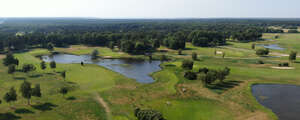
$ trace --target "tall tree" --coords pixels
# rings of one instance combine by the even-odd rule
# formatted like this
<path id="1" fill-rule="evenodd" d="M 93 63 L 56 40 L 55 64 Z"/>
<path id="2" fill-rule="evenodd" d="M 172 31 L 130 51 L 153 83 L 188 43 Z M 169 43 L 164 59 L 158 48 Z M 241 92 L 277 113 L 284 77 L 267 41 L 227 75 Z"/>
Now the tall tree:
<path id="1" fill-rule="evenodd" d="M 10 91 L 9 92 L 5 94 L 3 99 L 8 103 L 10 103 L 17 100 L 17 94 L 15 89 L 13 88 L 15 87 L 11 87 Z"/>
<path id="2" fill-rule="evenodd" d="M 99 51 L 95 49 L 94 51 L 93 49 L 92 55 L 91 53 L 92 59 L 97 59 L 99 54 Z"/>
<path id="3" fill-rule="evenodd" d="M 43 70 L 45 70 L 47 68 L 45 60 L 44 62 L 43 60 L 40 64 L 40 68 Z"/>
<path id="4" fill-rule="evenodd" d="M 56 67 L 56 62 L 55 61 L 51 61 L 50 63 L 50 67 L 51 69 L 55 69 Z"/>
<path id="5" fill-rule="evenodd" d="M 8 70 L 8 74 L 13 74 L 16 70 L 16 68 L 14 64 L 10 64 L 12 65 L 9 65 Z"/>
<path id="6" fill-rule="evenodd" d="M 296 51 L 292 51 L 289 56 L 289 60 L 291 61 L 295 61 L 297 58 L 297 52 Z"/>
<path id="7" fill-rule="evenodd" d="M 30 83 L 26 81 L 25 81 L 21 84 L 20 91 L 21 92 L 23 97 L 26 99 L 27 99 L 27 104 L 30 105 L 30 101 L 32 94 L 32 92 L 31 83 Z"/>
<path id="8" fill-rule="evenodd" d="M 42 95 L 40 87 L 40 84 L 36 84 L 34 88 L 32 90 L 32 96 L 39 97 L 43 96 Z"/>
<path id="9" fill-rule="evenodd" d="M 61 74 L 61 75 L 65 81 L 66 77 L 66 71 L 63 71 Z"/>
<path id="10" fill-rule="evenodd" d="M 6 58 L 3 59 L 3 64 L 6 66 L 13 64 L 18 65 L 19 63 L 18 59 L 15 58 L 13 54 L 9 52 L 10 53 L 6 54 Z"/>
<path id="11" fill-rule="evenodd" d="M 68 93 L 68 88 L 66 87 L 62 87 L 59 91 L 63 96 L 64 98 L 64 95 Z"/>

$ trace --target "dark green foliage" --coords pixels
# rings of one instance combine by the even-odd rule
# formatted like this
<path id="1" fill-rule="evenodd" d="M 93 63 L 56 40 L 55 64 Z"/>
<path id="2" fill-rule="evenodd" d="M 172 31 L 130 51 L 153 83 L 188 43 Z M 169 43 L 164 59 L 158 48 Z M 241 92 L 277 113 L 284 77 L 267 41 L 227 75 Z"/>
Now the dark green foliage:
<path id="1" fill-rule="evenodd" d="M 63 87 L 59 90 L 59 94 L 60 92 L 63 96 L 68 93 L 68 88 L 67 87 Z"/>
<path id="2" fill-rule="evenodd" d="M 292 30 L 288 30 L 288 33 L 299 33 L 299 31 L 295 29 L 290 29 Z"/>
<path id="3" fill-rule="evenodd" d="M 169 48 L 176 50 L 181 49 L 185 49 L 185 40 L 186 38 L 183 32 L 177 32 L 173 34 L 168 34 L 168 35 L 164 40 L 164 45 L 168 47 Z"/>
<path id="4" fill-rule="evenodd" d="M 40 68 L 43 70 L 46 69 L 46 62 L 44 61 L 43 60 L 40 64 Z"/>
<path id="5" fill-rule="evenodd" d="M 261 56 L 268 55 L 269 53 L 269 49 L 267 48 L 265 49 L 260 49 L 256 50 L 256 55 Z"/>
<path id="6" fill-rule="evenodd" d="M 159 112 L 154 110 L 141 110 L 140 108 L 136 108 L 138 109 L 135 109 L 134 113 L 138 120 L 167 120 L 164 118 L 163 117 L 162 113 Z"/>
<path id="7" fill-rule="evenodd" d="M 277 35 L 276 34 L 275 39 L 278 39 L 280 37 Z"/>
<path id="8" fill-rule="evenodd" d="M 187 71 L 186 73 L 185 71 L 184 77 L 190 80 L 196 80 L 197 78 L 197 73 L 191 71 Z"/>
<path id="9" fill-rule="evenodd" d="M 51 61 L 50 63 L 50 67 L 51 69 L 55 69 L 56 67 L 56 62 L 55 61 Z"/>
<path id="10" fill-rule="evenodd" d="M 40 87 L 40 84 L 36 84 L 34 88 L 32 90 L 32 96 L 39 97 L 43 96 L 42 95 Z"/>
<path id="11" fill-rule="evenodd" d="M 21 84 L 20 91 L 23 97 L 27 99 L 28 101 L 28 106 L 30 104 L 30 100 L 32 95 L 32 92 L 31 83 L 30 83 L 26 81 L 25 81 Z"/>
<path id="12" fill-rule="evenodd" d="M 292 51 L 289 56 L 289 60 L 292 61 L 296 60 L 297 56 L 297 52 L 296 51 Z"/>
<path id="13" fill-rule="evenodd" d="M 227 44 L 226 43 L 227 36 L 224 35 L 225 33 L 214 31 L 201 31 L 197 30 L 192 32 L 191 32 L 188 37 L 188 41 L 192 42 L 193 45 L 198 46 L 204 47 L 215 46 Z"/>
<path id="14" fill-rule="evenodd" d="M 184 69 L 187 69 L 192 70 L 193 68 L 193 66 L 194 62 L 190 60 L 184 60 L 182 63 L 181 67 Z"/>
<path id="15" fill-rule="evenodd" d="M 10 64 L 18 65 L 19 63 L 18 59 L 15 58 L 12 53 L 8 53 L 7 55 L 6 53 L 6 58 L 3 59 L 3 63 L 5 66 L 12 65 Z"/>
<path id="16" fill-rule="evenodd" d="M 260 64 L 264 64 L 265 63 L 261 60 L 260 60 L 256 63 Z"/>
<path id="17" fill-rule="evenodd" d="M 261 39 L 262 35 L 262 33 L 254 29 L 248 29 L 248 30 L 236 32 L 232 34 L 232 38 L 239 41 L 244 42 L 255 41 Z"/>
<path id="18" fill-rule="evenodd" d="M 8 74 L 13 74 L 16 70 L 16 66 L 13 64 L 12 64 L 8 66 Z"/>
<path id="19" fill-rule="evenodd" d="M 227 77 L 230 73 L 230 69 L 227 67 L 226 67 L 222 70 L 218 70 L 217 73 L 217 79 L 221 80 L 219 81 L 222 82 L 226 79 L 226 75 Z"/>
<path id="20" fill-rule="evenodd" d="M 97 59 L 99 54 L 99 51 L 95 49 L 95 50 L 92 51 L 91 55 L 92 59 Z"/>
<path id="21" fill-rule="evenodd" d="M 178 51 L 178 55 L 182 55 L 182 49 L 179 49 Z"/>
<path id="22" fill-rule="evenodd" d="M 154 48 L 159 48 L 160 46 L 160 41 L 157 39 L 152 39 L 153 47 Z"/>
<path id="23" fill-rule="evenodd" d="M 61 72 L 61 75 L 64 79 L 65 81 L 66 75 L 66 71 L 62 71 L 64 72 Z"/>
<path id="24" fill-rule="evenodd" d="M 50 51 L 53 51 L 54 49 L 54 45 L 52 43 L 48 43 L 47 45 L 47 49 Z"/>
<path id="25" fill-rule="evenodd" d="M 5 94 L 3 99 L 7 102 L 9 103 L 17 100 L 17 94 L 15 89 L 13 88 L 15 87 L 12 87 L 9 92 Z"/>
<path id="26" fill-rule="evenodd" d="M 255 49 L 256 45 L 254 42 L 251 46 L 252 49 Z"/>
<path id="27" fill-rule="evenodd" d="M 161 55 L 160 57 L 160 61 L 167 61 L 168 59 L 166 55 Z"/>
<path id="28" fill-rule="evenodd" d="M 200 68 L 199 70 L 199 74 L 200 73 L 208 74 L 206 73 L 210 70 L 208 68 L 204 67 L 205 68 Z"/>
<path id="29" fill-rule="evenodd" d="M 29 72 L 36 70 L 36 67 L 32 64 L 24 64 L 22 68 L 22 71 L 26 73 Z"/>
<path id="30" fill-rule="evenodd" d="M 193 60 L 197 60 L 197 53 L 193 52 L 192 54 L 192 58 Z"/>
<path id="31" fill-rule="evenodd" d="M 114 50 L 114 42 L 109 42 L 108 44 L 108 48 L 111 48 L 109 49 Z"/>
<path id="32" fill-rule="evenodd" d="M 281 63 L 277 65 L 280 67 L 289 67 L 289 63 L 285 62 L 286 63 Z"/>

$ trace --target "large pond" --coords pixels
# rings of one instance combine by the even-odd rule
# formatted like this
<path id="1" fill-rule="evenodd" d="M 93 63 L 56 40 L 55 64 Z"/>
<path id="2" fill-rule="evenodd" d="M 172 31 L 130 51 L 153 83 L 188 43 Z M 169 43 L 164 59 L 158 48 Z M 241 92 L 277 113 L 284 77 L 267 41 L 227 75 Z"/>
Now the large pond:
<path id="1" fill-rule="evenodd" d="M 285 49 L 276 44 L 259 44 L 256 46 L 262 46 L 262 47 L 271 49 L 276 50 L 283 50 Z"/>
<path id="2" fill-rule="evenodd" d="M 148 74 L 161 70 L 160 66 L 159 66 L 161 62 L 159 61 L 148 61 L 144 60 L 128 59 L 100 59 L 96 61 L 91 60 L 91 56 L 89 55 L 80 55 L 80 56 L 65 54 L 56 54 L 58 55 L 48 56 L 42 56 L 42 60 L 46 62 L 54 61 L 58 63 L 65 63 L 63 64 L 72 63 L 79 63 L 83 62 L 86 64 L 96 64 L 104 67 L 128 77 L 134 79 L 138 82 L 143 83 L 150 83 L 154 82 L 154 79 Z"/>
<path id="3" fill-rule="evenodd" d="M 300 120 L 300 86 L 288 85 L 275 85 L 263 84 L 259 84 L 261 85 L 256 85 L 252 86 L 252 92 L 253 94 L 256 98 L 259 103 L 270 109 L 278 116 L 280 120 Z"/>

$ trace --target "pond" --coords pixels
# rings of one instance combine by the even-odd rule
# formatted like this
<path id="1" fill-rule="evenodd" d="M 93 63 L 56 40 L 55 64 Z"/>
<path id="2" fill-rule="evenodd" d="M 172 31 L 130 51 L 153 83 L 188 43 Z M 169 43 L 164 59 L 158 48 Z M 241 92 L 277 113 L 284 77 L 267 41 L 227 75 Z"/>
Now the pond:
<path id="1" fill-rule="evenodd" d="M 259 84 L 261 85 L 256 85 L 252 86 L 252 92 L 255 97 L 259 103 L 266 107 L 270 109 L 278 116 L 280 120 L 300 120 L 300 86 L 288 85 L 283 85 Z"/>
<path id="2" fill-rule="evenodd" d="M 276 50 L 283 50 L 285 49 L 276 44 L 259 44 L 256 46 L 262 46 L 262 47 L 271 49 Z"/>
<path id="3" fill-rule="evenodd" d="M 42 60 L 46 62 L 54 61 L 58 63 L 68 64 L 69 63 L 79 63 L 83 62 L 86 64 L 96 64 L 100 66 L 102 66 L 111 70 L 119 73 L 129 78 L 135 79 L 137 82 L 144 83 L 153 83 L 154 79 L 150 76 L 149 75 L 154 72 L 161 70 L 160 66 L 159 66 L 161 62 L 159 61 L 151 61 L 132 59 L 100 59 L 96 61 L 91 60 L 91 56 L 89 55 L 84 55 L 76 56 L 78 55 L 60 54 L 56 54 L 58 55 L 48 56 L 42 56 Z"/>

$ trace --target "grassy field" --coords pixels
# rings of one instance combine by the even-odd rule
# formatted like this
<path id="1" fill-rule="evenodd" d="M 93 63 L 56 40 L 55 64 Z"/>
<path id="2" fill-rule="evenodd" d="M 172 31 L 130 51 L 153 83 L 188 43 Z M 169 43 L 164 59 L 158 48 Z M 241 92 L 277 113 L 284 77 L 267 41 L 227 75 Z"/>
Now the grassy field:
<path id="1" fill-rule="evenodd" d="M 268 83 L 293 84 L 300 85 L 300 81 L 298 73 L 300 73 L 300 64 L 297 62 L 290 64 L 296 69 L 288 70 L 282 70 L 271 68 L 281 62 L 288 61 L 288 57 L 259 57 L 255 55 L 255 50 L 251 50 L 252 43 L 243 43 L 229 42 L 228 45 L 215 48 L 210 48 L 196 47 L 187 42 L 187 49 L 183 51 L 183 55 L 178 55 L 176 51 L 162 47 L 159 49 L 167 52 L 158 52 L 154 53 L 155 58 L 165 54 L 173 60 L 161 64 L 162 70 L 151 74 L 156 81 L 151 84 L 140 84 L 117 73 L 96 65 L 64 64 L 58 64 L 57 69 L 53 70 L 49 68 L 42 70 L 39 67 L 41 60 L 34 56 L 46 55 L 51 53 L 43 49 L 36 49 L 26 52 L 14 54 L 20 61 L 20 65 L 27 63 L 32 63 L 37 67 L 36 71 L 27 74 L 18 72 L 12 75 L 7 75 L 7 68 L 0 63 L 0 99 L 8 91 L 10 87 L 14 87 L 18 90 L 24 79 L 34 84 L 41 83 L 43 98 L 33 98 L 30 105 L 26 105 L 26 100 L 18 94 L 18 101 L 10 105 L 2 101 L 0 105 L 0 120 L 26 120 L 30 119 L 35 120 L 74 120 L 136 120 L 133 113 L 135 108 L 139 107 L 143 109 L 152 109 L 160 111 L 169 120 L 256 120 L 270 120 L 277 119 L 276 115 L 270 110 L 265 108 L 259 104 L 251 94 L 251 85 L 259 83 Z M 201 57 L 195 62 L 193 71 L 197 71 L 200 67 L 206 67 L 214 69 L 221 69 L 225 67 L 231 67 L 231 73 L 223 84 L 216 83 L 214 87 L 206 88 L 200 80 L 191 81 L 184 78 L 183 75 L 185 71 L 181 67 L 181 61 L 184 59 L 191 59 L 192 52 L 195 52 Z M 271 50 L 272 53 L 288 54 L 291 50 L 300 52 L 300 34 L 264 34 L 264 38 L 273 40 L 254 42 L 258 44 L 262 43 L 275 44 L 282 46 L 286 50 Z M 101 47 L 91 47 L 76 45 L 69 48 L 55 48 L 55 51 L 79 55 L 82 54 L 89 54 L 95 49 L 99 50 L 102 57 L 120 58 L 127 57 L 145 57 L 143 56 L 135 56 Z M 71 91 L 64 97 L 58 93 L 58 89 L 64 86 L 71 88 Z M 59 72 L 67 70 L 67 76 L 65 82 Z M 221 54 L 214 55 L 215 51 L 221 52 L 226 54 L 224 59 Z M 261 65 L 256 62 L 262 59 L 266 64 Z M 105 104 L 102 103 L 99 97 L 104 99 Z M 279 39 L 274 39 L 275 35 L 279 35 Z M 76 98 L 71 100 L 69 97 Z M 22 110 L 27 112 L 20 113 Z"/>

